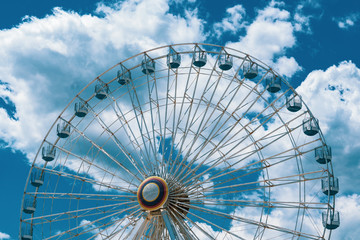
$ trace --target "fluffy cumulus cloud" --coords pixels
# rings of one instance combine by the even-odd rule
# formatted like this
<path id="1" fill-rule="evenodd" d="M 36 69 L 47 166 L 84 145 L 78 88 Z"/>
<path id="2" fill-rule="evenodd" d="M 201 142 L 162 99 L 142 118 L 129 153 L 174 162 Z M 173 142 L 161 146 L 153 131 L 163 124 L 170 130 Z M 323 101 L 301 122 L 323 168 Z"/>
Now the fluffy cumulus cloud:
<path id="1" fill-rule="evenodd" d="M 302 10 L 303 6 L 301 5 L 300 4 L 297 8 L 297 10 L 294 16 L 294 27 L 296 31 L 300 31 L 308 33 L 311 33 L 310 24 L 310 16 L 307 16 L 302 13 Z"/>
<path id="2" fill-rule="evenodd" d="M 360 220 L 360 195 L 356 194 L 345 196 L 340 196 L 337 200 L 336 205 L 337 203 L 337 209 L 340 213 L 341 224 L 339 229 L 333 232 L 332 237 L 335 239 L 357 239 L 360 234 L 360 230 L 359 226 Z"/>
<path id="3" fill-rule="evenodd" d="M 226 10 L 226 17 L 221 20 L 223 21 L 214 24 L 215 35 L 216 33 L 217 37 L 220 37 L 222 33 L 226 32 L 230 32 L 234 34 L 238 33 L 246 24 L 247 23 L 243 21 L 244 15 L 245 17 L 246 12 L 243 6 L 241 5 L 236 5 Z"/>
<path id="4" fill-rule="evenodd" d="M 227 44 L 231 47 L 243 50 L 250 53 L 260 59 L 267 61 L 273 60 L 275 54 L 284 53 L 285 48 L 293 47 L 295 43 L 295 38 L 293 32 L 293 26 L 289 21 L 290 13 L 274 6 L 269 6 L 263 10 L 260 10 L 256 19 L 248 27 L 246 36 L 241 36 L 239 42 Z"/>
<path id="5" fill-rule="evenodd" d="M 291 76 L 295 74 L 298 71 L 302 69 L 297 62 L 294 57 L 290 57 L 282 56 L 277 59 L 275 64 L 278 71 L 284 75 L 287 76 Z"/>
<path id="6" fill-rule="evenodd" d="M 360 145 L 358 138 L 360 131 L 359 125 L 360 123 L 360 107 L 358 103 L 360 102 L 360 70 L 355 64 L 350 61 L 344 61 L 336 66 L 332 66 L 325 70 L 318 70 L 311 72 L 302 84 L 297 89 L 315 116 L 319 119 L 321 128 L 329 145 L 332 146 L 333 154 L 333 163 L 335 167 L 335 174 L 339 177 L 341 193 L 350 193 L 354 191 L 359 191 L 359 188 L 353 189 L 354 186 L 360 186 L 360 180 L 357 175 L 360 169 L 359 159 L 360 153 Z"/>
<path id="7" fill-rule="evenodd" d="M 0 129 L 0 137 L 6 145 L 29 154 L 29 158 L 33 157 L 34 151 L 61 110 L 84 85 L 109 67 L 122 60 L 144 50 L 159 46 L 177 42 L 200 42 L 205 40 L 208 34 L 204 32 L 204 21 L 198 17 L 196 10 L 185 10 L 182 15 L 175 15 L 169 12 L 169 2 L 165 0 L 143 1 L 128 0 L 110 5 L 100 4 L 95 13 L 82 15 L 74 12 L 65 11 L 59 8 L 54 8 L 53 13 L 43 18 L 28 17 L 20 25 L 14 28 L 0 32 L 0 81 L 0 97 L 6 107 L 0 109 L 0 118 L 2 122 Z M 295 32 L 296 28 L 291 13 L 284 9 L 284 3 L 272 1 L 268 6 L 259 11 L 254 21 L 248 24 L 244 23 L 245 9 L 240 4 L 227 9 L 225 19 L 213 26 L 219 33 L 227 31 L 235 33 L 242 27 L 246 27 L 246 34 L 240 37 L 238 42 L 229 43 L 228 46 L 240 49 L 274 66 L 274 69 L 289 77 L 302 69 L 293 57 L 284 56 L 287 49 L 295 46 L 296 42 Z"/>
<path id="8" fill-rule="evenodd" d="M 321 128 L 325 136 L 327 143 L 332 147 L 333 161 L 335 176 L 339 178 L 340 190 L 336 202 L 336 208 L 340 213 L 340 227 L 332 233 L 333 239 L 356 239 L 360 235 L 358 228 L 360 221 L 360 197 L 358 194 L 360 191 L 360 180 L 357 175 L 360 170 L 359 158 L 360 154 L 360 145 L 358 139 L 360 132 L 360 107 L 358 103 L 360 102 L 360 70 L 352 61 L 344 61 L 336 65 L 332 66 L 324 70 L 316 70 L 310 73 L 305 80 L 297 89 L 304 99 L 315 116 L 319 119 Z"/>
<path id="9" fill-rule="evenodd" d="M 354 13 L 347 16 L 339 18 L 333 18 L 333 22 L 334 20 L 337 24 L 339 28 L 344 29 L 349 29 L 349 28 L 354 26 L 356 22 L 360 19 L 360 13 Z"/>
<path id="10" fill-rule="evenodd" d="M 301 70 L 301 68 L 294 58 L 283 57 L 286 52 L 286 50 L 295 46 L 296 42 L 295 32 L 300 26 L 306 22 L 299 19 L 293 23 L 291 17 L 291 13 L 283 8 L 284 4 L 281 2 L 271 1 L 271 3 L 264 9 L 258 11 L 257 16 L 254 21 L 246 26 L 246 36 L 241 36 L 238 42 L 231 42 L 227 44 L 227 46 L 238 49 L 240 49 L 263 61 L 268 64 L 272 65 L 279 73 L 290 77 L 297 71 Z M 280 59 L 279 56 L 283 56 Z"/>
<path id="11" fill-rule="evenodd" d="M 312 32 L 310 25 L 311 19 L 316 19 L 321 18 L 322 13 L 317 14 L 314 12 L 322 11 L 322 7 L 319 0 L 300 0 L 298 4 L 295 9 L 295 12 L 293 18 L 293 23 L 296 31 L 311 34 Z"/>
<path id="12" fill-rule="evenodd" d="M 61 110 L 76 94 L 89 81 L 109 67 L 122 60 L 144 50 L 157 46 L 177 42 L 198 42 L 204 40 L 203 23 L 196 15 L 196 11 L 187 11 L 181 16 L 169 13 L 169 3 L 165 0 L 147 0 L 141 1 L 129 0 L 109 6 L 100 4 L 95 13 L 82 15 L 74 12 L 65 11 L 56 7 L 51 14 L 41 19 L 33 17 L 28 17 L 17 27 L 0 32 L 0 98 L 6 103 L 6 107 L 0 109 L 0 137 L 8 146 L 27 153 L 30 158 L 54 120 Z M 14 105 L 16 110 L 14 116 L 9 116 L 9 110 Z"/>
<path id="13" fill-rule="evenodd" d="M 0 240 L 10 239 L 10 235 L 9 235 L 5 233 L 0 232 Z"/>

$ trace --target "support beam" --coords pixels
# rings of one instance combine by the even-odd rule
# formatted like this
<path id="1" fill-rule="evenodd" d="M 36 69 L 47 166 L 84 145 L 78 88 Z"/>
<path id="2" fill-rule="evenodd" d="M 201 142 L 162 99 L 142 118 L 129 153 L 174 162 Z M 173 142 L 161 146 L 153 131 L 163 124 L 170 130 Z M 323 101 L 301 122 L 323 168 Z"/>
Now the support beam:
<path id="1" fill-rule="evenodd" d="M 169 233 L 170 239 L 173 240 L 180 240 L 182 239 L 177 233 L 172 221 L 171 222 L 170 217 L 167 211 L 168 210 L 162 209 L 161 212 L 161 214 L 165 223 L 165 225 Z"/>
<path id="2" fill-rule="evenodd" d="M 136 234 L 133 238 L 133 240 L 140 240 L 148 226 L 151 220 L 152 216 L 149 214 L 144 216 L 144 219 L 140 220 L 139 221 L 134 228 L 137 228 L 138 226 L 138 229 L 134 229 L 136 233 Z"/>

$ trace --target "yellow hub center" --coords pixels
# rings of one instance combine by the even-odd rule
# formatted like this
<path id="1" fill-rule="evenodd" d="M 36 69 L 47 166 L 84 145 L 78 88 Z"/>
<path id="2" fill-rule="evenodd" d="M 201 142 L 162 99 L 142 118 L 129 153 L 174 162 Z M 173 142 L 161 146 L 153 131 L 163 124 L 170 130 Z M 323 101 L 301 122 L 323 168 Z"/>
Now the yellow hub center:
<path id="1" fill-rule="evenodd" d="M 146 210 L 152 211 L 157 210 L 163 207 L 163 206 L 166 202 L 168 198 L 168 188 L 167 184 L 164 179 L 161 178 L 156 176 L 152 176 L 144 180 L 140 185 L 137 192 L 137 199 L 141 207 Z"/>

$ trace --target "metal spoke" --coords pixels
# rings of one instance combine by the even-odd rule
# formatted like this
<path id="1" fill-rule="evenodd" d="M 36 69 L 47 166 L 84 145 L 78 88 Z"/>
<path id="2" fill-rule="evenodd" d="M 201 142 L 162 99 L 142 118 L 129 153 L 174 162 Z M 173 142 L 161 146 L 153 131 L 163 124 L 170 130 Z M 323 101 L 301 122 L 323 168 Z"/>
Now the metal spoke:
<path id="1" fill-rule="evenodd" d="M 97 165 L 92 162 L 89 161 L 84 158 L 77 155 L 61 147 L 57 146 L 56 147 L 56 148 L 67 154 L 72 156 L 76 158 L 81 160 L 81 161 L 86 163 L 90 165 L 90 166 L 94 166 L 98 168 L 100 170 L 117 178 L 118 178 L 131 186 L 137 186 L 133 183 L 128 181 L 123 178 L 120 177 Z M 68 176 L 74 176 L 74 178 L 85 179 L 80 176 L 76 176 L 76 177 L 72 174 L 65 173 L 63 170 L 62 174 Z M 46 169 L 46 171 L 57 172 L 56 170 Z M 128 188 L 127 191 L 129 191 Z M 107 185 L 106 183 L 105 185 Z"/>
<path id="2" fill-rule="evenodd" d="M 262 225 L 263 227 L 282 232 L 293 234 L 299 236 L 301 236 L 312 239 L 317 239 L 317 237 L 313 235 L 299 232 L 297 232 L 293 230 L 278 226 L 274 225 L 267 224 L 262 222 L 255 221 L 250 219 L 242 218 L 237 216 L 231 215 L 221 212 L 207 208 L 208 209 L 198 206 L 183 204 L 193 209 L 194 209 L 205 212 L 209 212 L 221 217 L 230 218 L 234 220 L 242 222 L 253 225 Z M 208 223 L 212 225 L 221 229 L 221 228 L 217 226 L 209 221 L 205 221 Z M 191 214 L 196 217 L 200 217 L 199 216 L 193 213 L 189 212 Z M 232 235 L 236 236 L 230 232 L 226 232 Z"/>
<path id="3" fill-rule="evenodd" d="M 123 210 L 119 211 L 116 212 L 111 214 L 97 219 L 93 221 L 87 223 L 83 225 L 78 226 L 67 230 L 63 232 L 57 234 L 47 238 L 45 239 L 52 239 L 56 237 L 63 236 L 61 235 L 67 234 L 71 232 L 80 228 L 83 228 L 90 225 L 95 224 L 98 222 L 107 218 L 111 218 L 112 217 L 117 216 L 129 210 L 136 209 L 137 207 L 138 206 L 134 206 Z"/>
<path id="4" fill-rule="evenodd" d="M 117 146 L 124 154 L 131 164 L 136 168 L 138 172 L 142 174 L 143 178 L 146 174 L 149 174 L 149 170 L 147 169 L 145 165 L 140 166 L 137 162 L 131 155 L 131 153 L 127 151 L 125 147 L 117 137 L 116 138 L 115 132 L 112 132 L 99 115 L 100 114 L 96 114 L 94 110 L 90 107 L 92 113 L 94 117 L 105 132 L 107 132 L 109 135 L 114 141 Z M 121 118 L 117 118 L 121 123 L 124 130 L 128 138 L 129 139 L 131 138 L 130 137 L 125 127 L 123 121 L 122 123 Z M 134 144 L 132 141 L 130 141 L 134 148 L 135 150 Z M 125 124 L 129 123 L 125 120 Z M 138 154 L 138 159 L 140 159 L 140 157 Z M 116 100 L 112 98 L 114 102 Z"/>
<path id="5" fill-rule="evenodd" d="M 81 131 L 71 124 L 69 122 L 69 124 L 76 132 L 90 143 L 97 149 L 110 159 L 116 164 L 124 170 L 135 178 L 140 181 L 142 181 L 140 178 L 126 168 L 123 164 L 118 161 L 110 154 L 107 151 L 97 144 L 87 136 Z M 127 182 L 126 180 L 122 179 L 123 181 Z M 132 183 L 128 182 L 130 184 L 134 184 Z M 60 149 L 63 150 L 64 152 L 64 149 Z"/>

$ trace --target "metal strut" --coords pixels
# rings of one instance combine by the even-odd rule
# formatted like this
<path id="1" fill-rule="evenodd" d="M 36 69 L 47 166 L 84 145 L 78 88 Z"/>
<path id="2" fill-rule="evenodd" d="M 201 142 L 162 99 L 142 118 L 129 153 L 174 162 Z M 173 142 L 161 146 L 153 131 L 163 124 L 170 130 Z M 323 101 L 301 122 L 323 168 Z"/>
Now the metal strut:
<path id="1" fill-rule="evenodd" d="M 171 240 L 182 240 L 182 239 L 178 234 L 172 222 L 171 221 L 167 210 L 163 209 L 161 210 L 161 214 L 165 223 L 165 225 L 167 229 Z"/>

